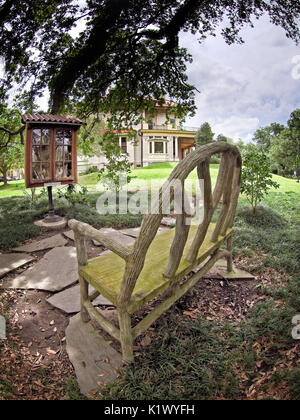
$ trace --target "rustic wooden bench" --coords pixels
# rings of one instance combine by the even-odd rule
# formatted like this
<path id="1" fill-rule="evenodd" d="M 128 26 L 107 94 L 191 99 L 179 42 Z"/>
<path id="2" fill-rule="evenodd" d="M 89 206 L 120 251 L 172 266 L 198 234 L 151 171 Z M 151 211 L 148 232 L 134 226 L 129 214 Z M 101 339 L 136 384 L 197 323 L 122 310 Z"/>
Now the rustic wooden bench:
<path id="1" fill-rule="evenodd" d="M 177 300 L 197 283 L 214 265 L 220 258 L 227 258 L 227 270 L 232 272 L 232 229 L 240 187 L 241 157 L 237 148 L 224 142 L 217 142 L 196 149 L 177 165 L 160 190 L 158 201 L 159 214 L 148 214 L 144 216 L 140 232 L 133 246 L 127 247 L 116 241 L 109 234 L 101 232 L 86 224 L 75 220 L 70 220 L 69 225 L 74 232 L 77 251 L 81 297 L 81 317 L 84 322 L 89 322 L 91 318 L 97 321 L 104 330 L 121 343 L 124 362 L 133 362 L 133 341 L 148 328 Z M 204 218 L 200 225 L 187 224 L 187 218 L 191 216 L 186 210 L 176 216 L 176 228 L 156 236 L 163 217 L 162 206 L 163 193 L 168 190 L 174 180 L 179 180 L 183 186 L 186 178 L 194 168 L 197 168 L 198 178 L 203 179 L 204 197 Z M 104 317 L 91 303 L 100 294 L 113 303 L 118 311 L 119 328 Z M 132 328 L 131 323 L 131 315 L 145 304 L 166 291 L 167 297 L 152 310 L 139 324 Z M 96 240 L 113 252 L 88 260 L 85 237 Z M 221 159 L 217 180 L 213 193 L 209 168 L 210 159 L 213 154 L 221 154 Z M 88 284 L 93 286 L 96 292 L 88 295 Z M 211 222 L 214 212 L 218 213 L 215 224 Z M 220 249 L 224 243 L 226 248 Z M 181 199 L 184 201 L 184 192 Z"/>

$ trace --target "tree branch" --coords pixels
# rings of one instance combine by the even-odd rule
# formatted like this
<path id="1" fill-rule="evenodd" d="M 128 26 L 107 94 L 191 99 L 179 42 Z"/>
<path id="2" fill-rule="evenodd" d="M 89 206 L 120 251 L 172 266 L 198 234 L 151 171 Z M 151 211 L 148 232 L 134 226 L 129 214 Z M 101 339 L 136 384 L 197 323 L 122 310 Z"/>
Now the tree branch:
<path id="1" fill-rule="evenodd" d="M 127 9 L 131 0 L 108 0 L 102 12 L 101 16 L 97 19 L 89 37 L 82 48 L 72 54 L 66 61 L 52 82 L 51 91 L 52 95 L 52 113 L 58 113 L 62 106 L 64 101 L 64 97 L 68 90 L 72 88 L 77 78 L 105 52 L 107 42 L 110 38 L 112 34 L 111 31 L 117 29 L 115 25 L 120 16 L 121 12 Z"/>
<path id="2" fill-rule="evenodd" d="M 23 125 L 16 131 L 12 131 L 4 127 L 1 127 L 0 125 L 0 131 L 2 131 L 8 134 L 8 139 L 4 144 L 0 145 L 0 152 L 1 152 L 7 148 L 10 144 L 11 138 L 15 136 L 20 135 L 21 143 L 23 146 L 24 142 L 24 135 L 25 125 Z"/>
<path id="3" fill-rule="evenodd" d="M 145 30 L 140 32 L 139 35 L 143 35 L 150 39 L 159 40 L 165 38 L 169 38 L 169 39 L 173 38 L 178 35 L 180 31 L 184 26 L 186 22 L 199 8 L 203 2 L 203 0 L 186 0 L 178 9 L 171 20 L 166 24 L 158 30 Z"/>

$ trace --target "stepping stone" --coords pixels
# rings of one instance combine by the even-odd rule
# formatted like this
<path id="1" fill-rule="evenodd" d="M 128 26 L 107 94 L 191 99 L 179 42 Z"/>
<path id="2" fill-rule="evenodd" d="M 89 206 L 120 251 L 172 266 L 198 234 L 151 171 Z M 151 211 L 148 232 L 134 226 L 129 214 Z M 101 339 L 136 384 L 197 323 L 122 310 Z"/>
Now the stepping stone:
<path id="1" fill-rule="evenodd" d="M 64 312 L 69 314 L 72 313 L 76 313 L 80 312 L 80 285 L 75 286 L 61 292 L 57 293 L 48 299 L 47 298 L 47 302 L 63 311 Z M 98 298 L 93 301 L 94 306 L 103 305 L 108 306 L 112 306 L 112 303 L 107 300 L 107 299 L 100 295 Z M 90 285 L 89 293 L 93 292 L 94 290 Z"/>
<path id="2" fill-rule="evenodd" d="M 225 279 L 230 280 L 255 280 L 255 276 L 243 270 L 233 267 L 234 268 L 232 272 L 227 272 L 223 274 L 222 274 Z"/>
<path id="3" fill-rule="evenodd" d="M 0 254 L 0 278 L 7 274 L 8 273 L 15 270 L 20 267 L 34 260 L 34 257 L 32 257 L 26 254 L 15 253 L 13 254 Z"/>
<path id="4" fill-rule="evenodd" d="M 78 281 L 78 276 L 76 250 L 74 247 L 59 247 L 50 251 L 34 266 L 25 271 L 23 274 L 5 283 L 2 287 L 13 289 L 35 289 L 49 291 L 53 292 L 60 291 L 65 288 L 72 285 Z"/>
<path id="5" fill-rule="evenodd" d="M 141 227 L 139 227 L 135 228 L 123 229 L 119 232 L 121 232 L 125 235 L 127 235 L 134 238 L 137 238 L 140 232 Z M 164 233 L 167 231 L 169 231 L 169 228 L 167 227 L 159 227 L 157 233 L 157 235 Z"/>
<path id="6" fill-rule="evenodd" d="M 138 228 L 133 228 L 123 229 L 119 232 L 123 232 L 121 233 L 130 237 L 137 238 L 140 232 L 141 227 L 136 227 Z"/>
<path id="7" fill-rule="evenodd" d="M 90 391 L 97 390 L 103 384 L 111 383 L 116 379 L 118 374 L 117 370 L 122 366 L 122 355 L 113 349 L 107 341 L 102 338 L 98 331 L 94 329 L 90 323 L 83 323 L 79 313 L 71 318 L 69 325 L 66 330 L 66 348 L 71 362 L 74 367 L 80 390 L 83 395 L 89 396 Z"/>
<path id="8" fill-rule="evenodd" d="M 176 219 L 174 218 L 168 217 L 164 217 L 161 222 L 161 226 L 162 225 L 170 227 L 174 227 L 176 224 Z"/>
<path id="9" fill-rule="evenodd" d="M 0 315 L 0 340 L 5 340 L 6 338 L 6 321 L 4 317 Z"/>
<path id="10" fill-rule="evenodd" d="M 35 241 L 24 245 L 14 249 L 14 251 L 31 253 L 58 247 L 61 247 L 66 245 L 68 241 L 60 234 L 58 234 L 51 237 L 47 238 L 46 238 L 40 241 Z"/>
<path id="11" fill-rule="evenodd" d="M 219 274 L 226 279 L 231 280 L 254 280 L 255 276 L 243 270 L 238 269 L 233 263 L 233 271 L 231 272 L 227 272 L 227 263 L 225 259 L 222 259 L 218 261 L 217 262 L 211 271 L 215 271 Z"/>
<path id="12" fill-rule="evenodd" d="M 118 327 L 116 328 L 119 328 L 119 324 L 118 313 L 116 309 L 97 309 L 102 315 L 112 323 Z M 98 325 L 100 329 L 101 327 L 96 322 L 96 325 L 97 327 Z"/>
<path id="13" fill-rule="evenodd" d="M 99 230 L 99 231 L 106 234 L 109 234 L 112 239 L 113 239 L 124 246 L 131 246 L 134 244 L 135 240 L 132 238 L 121 232 L 111 228 L 103 228 Z M 100 246 L 102 245 L 98 242 L 94 240 L 93 241 L 94 245 L 96 246 Z"/>
<path id="14" fill-rule="evenodd" d="M 69 230 L 71 231 L 64 232 L 63 235 L 67 237 L 69 239 L 73 241 L 74 241 L 74 234 L 73 230 Z"/>

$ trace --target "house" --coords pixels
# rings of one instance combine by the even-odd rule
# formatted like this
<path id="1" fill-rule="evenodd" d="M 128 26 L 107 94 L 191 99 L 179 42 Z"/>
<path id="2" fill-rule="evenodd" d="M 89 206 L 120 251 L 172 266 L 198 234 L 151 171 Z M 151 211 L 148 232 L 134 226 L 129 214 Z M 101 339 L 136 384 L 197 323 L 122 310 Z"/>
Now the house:
<path id="1" fill-rule="evenodd" d="M 197 128 L 180 126 L 180 120 L 170 113 L 168 122 L 167 119 L 167 110 L 168 104 L 156 106 L 155 116 L 143 111 L 141 116 L 143 122 L 138 126 L 133 127 L 138 133 L 135 142 L 132 141 L 128 132 L 124 131 L 117 133 L 119 137 L 119 145 L 128 156 L 129 161 L 132 163 L 133 167 L 141 167 L 160 162 L 177 162 L 183 159 L 195 146 L 195 137 Z M 104 156 L 95 156 L 91 158 L 81 158 L 78 163 L 79 172 L 96 165 L 99 169 L 104 166 L 105 162 Z"/>

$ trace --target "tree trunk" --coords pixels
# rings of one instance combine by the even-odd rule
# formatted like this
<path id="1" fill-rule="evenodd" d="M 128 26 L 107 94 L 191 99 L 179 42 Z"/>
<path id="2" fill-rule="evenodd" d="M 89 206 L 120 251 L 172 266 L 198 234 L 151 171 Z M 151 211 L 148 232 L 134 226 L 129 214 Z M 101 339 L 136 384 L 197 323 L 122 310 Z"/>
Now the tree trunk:
<path id="1" fill-rule="evenodd" d="M 7 186 L 8 184 L 7 173 L 7 169 L 3 167 L 1 167 L 0 172 L 1 175 L 2 173 L 4 186 Z"/>

